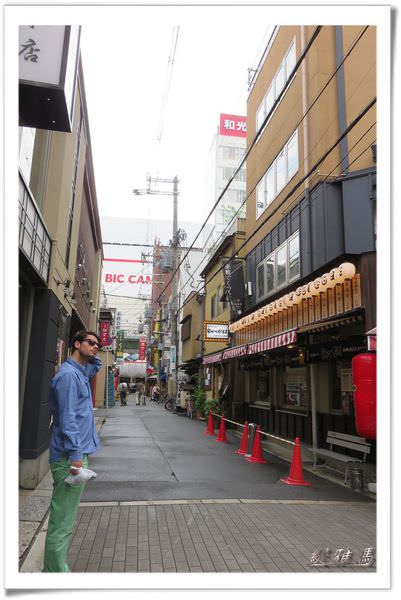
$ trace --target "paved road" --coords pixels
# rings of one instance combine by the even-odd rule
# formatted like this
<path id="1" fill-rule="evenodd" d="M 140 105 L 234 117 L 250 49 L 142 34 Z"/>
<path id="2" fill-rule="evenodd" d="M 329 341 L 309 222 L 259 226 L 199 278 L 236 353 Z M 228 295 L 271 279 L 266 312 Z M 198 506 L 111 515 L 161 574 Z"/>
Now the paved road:
<path id="1" fill-rule="evenodd" d="M 340 567 L 333 559 L 336 550 L 350 548 L 352 552 L 352 566 L 343 566 L 341 570 L 366 572 L 375 570 L 375 566 L 365 567 L 358 563 L 365 548 L 376 546 L 376 505 L 368 497 L 304 471 L 304 478 L 312 482 L 312 487 L 287 486 L 279 480 L 289 472 L 289 463 L 267 453 L 269 464 L 251 464 L 233 452 L 239 445 L 239 438 L 228 432 L 229 444 L 217 443 L 214 437 L 204 435 L 205 423 L 177 416 L 156 405 L 129 406 L 97 411 L 97 417 L 106 416 L 106 421 L 100 431 L 102 448 L 91 460 L 91 466 L 98 472 L 98 478 L 86 485 L 68 553 L 68 563 L 73 572 L 176 573 L 192 572 L 207 573 L 297 572 L 338 571 Z M 46 519 L 22 568 L 25 573 L 41 571 L 47 523 Z M 312 553 L 328 548 L 333 552 L 325 566 L 317 567 L 310 563 Z"/>
<path id="2" fill-rule="evenodd" d="M 269 464 L 252 464 L 233 452 L 239 447 L 239 438 L 227 430 L 228 443 L 218 443 L 213 436 L 204 435 L 205 423 L 169 413 L 162 406 L 151 404 L 139 407 L 130 402 L 127 407 L 116 406 L 104 411 L 106 421 L 101 430 L 102 449 L 91 458 L 91 466 L 98 474 L 98 479 L 87 484 L 82 498 L 82 502 L 113 501 L 194 499 L 286 499 L 364 501 L 370 502 L 368 498 L 349 489 L 305 472 L 303 477 L 313 483 L 311 487 L 288 486 L 279 480 L 289 474 L 289 463 L 265 452 Z M 102 410 L 97 410 L 97 416 L 101 416 Z"/>

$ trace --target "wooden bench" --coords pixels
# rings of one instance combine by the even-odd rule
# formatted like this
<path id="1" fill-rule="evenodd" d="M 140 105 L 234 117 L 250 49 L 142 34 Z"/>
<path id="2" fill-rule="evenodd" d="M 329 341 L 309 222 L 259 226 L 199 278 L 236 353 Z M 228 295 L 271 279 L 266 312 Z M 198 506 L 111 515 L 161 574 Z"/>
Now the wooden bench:
<path id="1" fill-rule="evenodd" d="M 357 462 L 361 463 L 366 461 L 367 455 L 370 453 L 371 447 L 365 438 L 331 431 L 327 431 L 326 445 L 327 443 L 331 449 L 317 448 L 308 448 L 314 455 L 313 471 L 321 467 L 328 466 L 327 461 L 331 459 L 346 463 L 346 467 L 344 483 L 345 485 L 347 482 L 350 463 Z M 334 446 L 346 448 L 363 453 L 363 458 L 356 458 L 333 450 Z M 319 456 L 324 457 L 327 459 L 323 464 L 319 465 L 316 464 Z"/>

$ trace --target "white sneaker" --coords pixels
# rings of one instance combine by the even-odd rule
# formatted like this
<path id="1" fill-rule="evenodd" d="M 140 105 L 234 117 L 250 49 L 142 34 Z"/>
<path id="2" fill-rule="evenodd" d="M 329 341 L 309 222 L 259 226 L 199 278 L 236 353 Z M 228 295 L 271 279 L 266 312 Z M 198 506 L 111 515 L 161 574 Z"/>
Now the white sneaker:
<path id="1" fill-rule="evenodd" d="M 85 483 L 91 479 L 97 478 L 97 473 L 90 469 L 80 468 L 78 473 L 75 475 L 70 475 L 65 478 L 65 483 L 72 485 L 76 485 L 80 484 Z"/>

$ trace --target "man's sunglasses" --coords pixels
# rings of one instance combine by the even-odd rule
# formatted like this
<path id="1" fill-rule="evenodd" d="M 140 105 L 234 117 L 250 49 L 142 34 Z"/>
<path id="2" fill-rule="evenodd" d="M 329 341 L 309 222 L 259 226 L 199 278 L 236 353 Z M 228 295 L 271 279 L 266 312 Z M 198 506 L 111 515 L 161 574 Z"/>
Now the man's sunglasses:
<path id="1" fill-rule="evenodd" d="M 101 344 L 98 342 L 91 339 L 85 339 L 81 341 L 83 342 L 87 342 L 90 346 L 98 346 L 99 349 L 101 347 Z"/>

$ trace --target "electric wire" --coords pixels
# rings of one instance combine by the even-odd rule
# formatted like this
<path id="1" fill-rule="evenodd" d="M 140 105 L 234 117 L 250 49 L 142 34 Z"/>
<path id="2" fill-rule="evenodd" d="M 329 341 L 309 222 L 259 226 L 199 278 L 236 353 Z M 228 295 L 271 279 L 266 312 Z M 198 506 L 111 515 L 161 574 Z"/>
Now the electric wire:
<path id="1" fill-rule="evenodd" d="M 366 25 L 359 33 L 345 54 L 342 61 L 328 79 L 296 126 L 295 129 L 298 129 L 299 126 L 328 86 L 337 72 L 341 67 L 368 28 Z M 264 173 L 262 176 L 246 196 L 244 200 L 241 204 L 232 218 L 218 238 L 214 245 L 216 249 L 221 239 L 223 239 L 225 232 L 229 229 L 239 213 L 248 200 L 251 195 L 255 190 L 261 180 L 264 176 Z M 320 138 L 310 150 L 308 156 L 304 158 L 304 164 L 309 157 L 320 142 L 324 138 L 325 134 L 336 119 L 333 119 Z M 198 267 L 198 268 L 211 257 L 207 254 Z M 348 98 L 349 101 L 356 91 Z M 362 80 L 366 78 L 367 74 L 366 74 Z M 260 127 L 263 129 L 264 125 Z M 293 204 L 297 201 L 295 200 L 292 204 Z"/>
<path id="2" fill-rule="evenodd" d="M 248 242 L 260 229 L 282 205 L 290 194 L 287 197 L 283 199 L 273 213 L 266 218 L 243 244 L 239 248 L 237 251 L 238 253 Z M 327 181 L 330 176 L 341 164 L 343 159 L 338 163 L 336 164 L 328 175 L 326 175 L 324 179 L 319 182 L 321 183 Z M 208 280 L 204 282 L 204 289 L 222 269 L 224 267 L 220 267 Z M 356 118 L 359 120 L 354 120 L 353 125 L 354 127 L 359 121 L 361 117 L 360 115 Z M 341 139 L 338 139 L 335 145 L 331 148 L 331 152 L 337 144 L 341 141 L 342 137 L 340 136 Z M 369 149 L 371 144 L 369 144 L 361 154 L 361 155 Z M 357 143 L 367 134 L 367 130 L 360 138 Z M 367 113 L 366 108 L 362 112 L 362 117 L 363 116 Z M 316 169 L 312 169 L 309 173 L 304 179 L 305 179 Z M 371 101 L 368 105 L 369 109 L 373 106 Z M 228 259 L 228 262 L 235 259 L 235 256 Z M 354 144 L 353 148 L 347 153 L 347 157 L 349 155 L 350 151 L 354 148 L 356 144 Z M 375 125 L 373 125 L 368 129 L 370 130 Z M 353 162 L 359 158 L 358 156 Z M 179 308 L 181 309 L 184 305 Z M 302 184 L 302 181 L 299 183 Z"/>
<path id="3" fill-rule="evenodd" d="M 294 67 L 287 81 L 261 125 L 238 167 L 218 198 L 193 242 L 195 243 L 220 201 L 242 167 L 248 156 L 261 135 L 271 116 L 280 102 L 282 97 L 291 83 L 294 76 L 316 38 L 322 27 L 318 26 L 315 30 L 304 50 Z M 342 60 L 333 72 L 298 123 L 295 129 L 297 129 L 323 93 L 358 43 L 370 26 L 364 26 L 361 30 L 345 54 Z M 244 205 L 246 201 L 256 188 L 260 181 L 264 176 L 264 172 L 251 191 L 247 195 L 240 208 Z M 190 249 L 179 264 L 171 278 L 171 281 L 188 254 Z M 161 294 L 165 292 L 164 288 Z"/>

